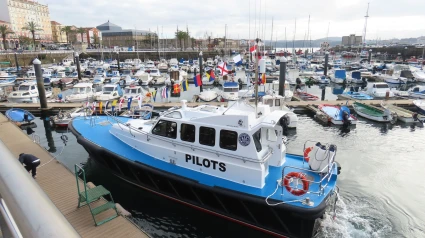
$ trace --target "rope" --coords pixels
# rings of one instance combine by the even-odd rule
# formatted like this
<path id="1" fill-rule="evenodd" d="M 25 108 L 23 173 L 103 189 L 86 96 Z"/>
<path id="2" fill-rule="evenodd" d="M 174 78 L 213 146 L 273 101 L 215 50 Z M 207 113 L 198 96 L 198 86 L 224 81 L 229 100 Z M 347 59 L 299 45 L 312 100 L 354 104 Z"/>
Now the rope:
<path id="1" fill-rule="evenodd" d="M 60 137 L 63 143 L 64 143 L 64 147 L 63 145 L 62 148 L 59 154 L 53 156 L 51 160 L 39 166 L 38 165 L 38 169 L 39 169 L 48 164 L 54 160 L 63 153 L 64 149 L 66 146 L 67 140 L 68 142 L 68 137 L 65 135 L 63 135 Z"/>
<path id="2" fill-rule="evenodd" d="M 268 204 L 266 205 L 272 206 L 276 206 L 282 204 L 290 203 L 295 202 L 303 202 L 304 200 L 305 199 L 298 200 L 286 201 L 286 202 L 284 201 L 272 204 L 268 202 L 268 199 L 274 195 L 277 191 L 279 187 L 279 182 L 278 180 L 275 191 L 270 195 L 266 197 L 265 202 Z"/>

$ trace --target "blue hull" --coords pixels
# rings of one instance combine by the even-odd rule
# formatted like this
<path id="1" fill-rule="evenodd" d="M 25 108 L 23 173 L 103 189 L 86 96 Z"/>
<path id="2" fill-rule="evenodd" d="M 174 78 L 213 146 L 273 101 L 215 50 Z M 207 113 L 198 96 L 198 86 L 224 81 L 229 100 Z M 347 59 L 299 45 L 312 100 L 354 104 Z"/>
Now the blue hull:
<path id="1" fill-rule="evenodd" d="M 13 108 L 6 111 L 5 114 L 8 119 L 15 122 L 30 122 L 35 119 L 34 115 L 33 115 L 29 112 L 25 110 L 17 108 Z M 27 114 L 27 120 L 25 120 L 25 114 Z"/>
<path id="2" fill-rule="evenodd" d="M 181 167 L 176 166 L 164 161 L 153 158 L 146 154 L 132 148 L 119 140 L 109 133 L 110 125 L 100 122 L 105 120 L 101 117 L 97 122 L 103 125 L 91 127 L 89 120 L 77 118 L 70 123 L 70 128 L 77 140 L 88 152 L 94 160 L 109 170 L 118 177 L 143 189 L 201 210 L 260 230 L 274 235 L 296 237 L 312 237 L 316 231 L 315 224 L 317 219 L 324 214 L 328 198 L 336 184 L 336 167 L 328 187 L 324 191 L 325 195 L 315 200 L 313 208 L 299 203 L 290 203 L 277 206 L 268 206 L 264 199 L 276 190 L 276 181 L 282 177 L 282 167 L 270 167 L 264 188 L 254 188 L 211 176 Z M 287 201 L 302 199 L 305 195 L 298 197 L 288 193 L 283 189 L 284 197 L 281 196 L 281 190 L 269 199 L 269 203 L 276 203 L 282 200 Z M 301 156 L 287 155 L 287 165 L 303 167 Z M 119 118 L 124 121 L 128 119 Z M 310 193 L 309 197 L 314 197 Z"/>

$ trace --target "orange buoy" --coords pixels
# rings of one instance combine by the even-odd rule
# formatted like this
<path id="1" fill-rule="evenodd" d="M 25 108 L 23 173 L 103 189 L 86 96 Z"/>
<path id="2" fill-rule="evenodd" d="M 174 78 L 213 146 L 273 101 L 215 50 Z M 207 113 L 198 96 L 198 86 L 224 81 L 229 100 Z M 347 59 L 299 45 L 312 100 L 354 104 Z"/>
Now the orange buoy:
<path id="1" fill-rule="evenodd" d="M 308 163 L 310 158 L 309 155 L 309 154 L 313 149 L 313 147 L 309 147 L 305 149 L 304 152 L 304 158 Z"/>
<path id="2" fill-rule="evenodd" d="M 291 172 L 284 176 L 283 185 L 285 187 L 287 191 L 296 196 L 300 196 L 306 194 L 309 188 L 309 183 L 304 174 L 299 172 Z M 300 179 L 301 179 L 303 186 L 303 188 L 302 189 L 292 188 L 290 185 L 291 182 L 293 178 Z"/>

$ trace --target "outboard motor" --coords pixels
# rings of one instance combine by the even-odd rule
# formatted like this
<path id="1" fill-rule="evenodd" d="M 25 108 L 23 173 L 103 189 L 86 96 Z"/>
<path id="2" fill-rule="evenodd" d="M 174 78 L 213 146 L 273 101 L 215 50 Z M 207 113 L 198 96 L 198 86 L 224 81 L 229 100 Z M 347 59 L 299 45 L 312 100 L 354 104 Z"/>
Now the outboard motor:
<path id="1" fill-rule="evenodd" d="M 296 84 L 301 84 L 302 83 L 300 79 L 301 78 L 296 78 Z"/>
<path id="2" fill-rule="evenodd" d="M 243 86 L 243 83 L 240 77 L 238 80 L 239 88 L 239 90 L 241 90 Z"/>
<path id="3" fill-rule="evenodd" d="M 24 121 L 27 122 L 29 122 L 28 116 L 29 116 L 27 112 L 25 112 L 23 118 L 24 116 Z"/>

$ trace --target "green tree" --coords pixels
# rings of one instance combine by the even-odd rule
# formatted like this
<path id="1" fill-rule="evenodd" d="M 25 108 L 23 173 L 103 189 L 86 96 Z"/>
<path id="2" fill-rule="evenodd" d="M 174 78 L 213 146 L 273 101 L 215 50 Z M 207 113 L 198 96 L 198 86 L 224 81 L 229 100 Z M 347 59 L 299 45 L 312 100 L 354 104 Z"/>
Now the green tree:
<path id="1" fill-rule="evenodd" d="M 35 32 L 42 31 L 44 30 L 40 28 L 39 28 L 38 24 L 32 21 L 28 22 L 27 22 L 25 26 L 21 29 L 24 30 L 26 30 L 31 32 L 32 36 L 33 43 L 34 49 L 36 45 L 35 42 Z"/>
<path id="2" fill-rule="evenodd" d="M 77 33 L 81 35 L 81 42 L 84 42 L 84 38 L 83 37 L 84 33 L 86 33 L 86 30 L 83 28 L 81 27 L 77 29 L 76 32 Z"/>
<path id="3" fill-rule="evenodd" d="M 175 34 L 178 41 L 179 41 L 182 52 L 183 50 L 183 45 L 182 41 L 187 38 L 188 35 L 187 32 L 181 31 L 177 31 Z"/>
<path id="4" fill-rule="evenodd" d="M 66 35 L 67 43 L 69 43 L 69 35 L 74 32 L 74 31 L 71 26 L 66 26 L 62 28 L 61 31 L 62 33 L 63 31 Z"/>
<path id="5" fill-rule="evenodd" d="M 10 26 L 4 25 L 0 25 L 0 33 L 3 39 L 3 43 L 4 49 L 5 50 L 7 49 L 6 40 L 7 35 L 11 34 L 15 34 L 14 33 L 9 27 Z"/>
<path id="6" fill-rule="evenodd" d="M 20 45 L 22 48 L 26 48 L 25 47 L 30 45 L 31 43 L 31 39 L 28 37 L 24 36 L 20 36 L 18 37 Z"/>
<path id="7" fill-rule="evenodd" d="M 100 44 L 100 40 L 98 36 L 99 35 L 94 34 L 96 35 L 94 35 L 90 38 L 93 40 L 93 44 L 96 46 Z"/>

